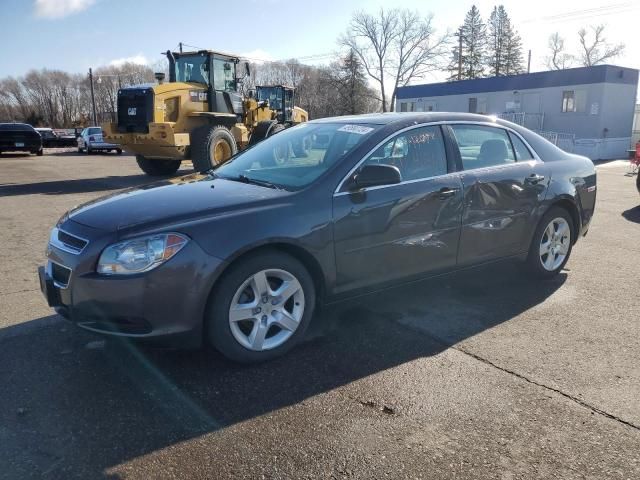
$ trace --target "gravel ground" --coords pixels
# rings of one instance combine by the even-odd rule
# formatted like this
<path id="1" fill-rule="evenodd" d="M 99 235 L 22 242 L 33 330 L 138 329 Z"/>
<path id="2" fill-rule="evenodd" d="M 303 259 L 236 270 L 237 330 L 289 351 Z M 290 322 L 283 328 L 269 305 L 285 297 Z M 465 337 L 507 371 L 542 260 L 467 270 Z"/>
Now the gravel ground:
<path id="1" fill-rule="evenodd" d="M 638 294 L 640 201 L 624 161 L 599 165 L 597 210 L 589 234 L 577 244 L 566 270 L 553 281 L 542 283 L 524 280 L 513 265 L 501 265 L 400 288 L 327 308 L 317 315 L 304 345 L 285 357 L 261 366 L 243 367 L 231 364 L 211 350 L 179 351 L 137 346 L 79 331 L 50 310 L 39 293 L 35 270 L 42 260 L 50 226 L 70 207 L 118 189 L 148 182 L 131 156 L 93 155 L 47 151 L 43 157 L 2 155 L 0 164 L 0 310 L 0 478 L 466 478 L 470 479 L 563 478 L 640 478 L 640 298 Z"/>

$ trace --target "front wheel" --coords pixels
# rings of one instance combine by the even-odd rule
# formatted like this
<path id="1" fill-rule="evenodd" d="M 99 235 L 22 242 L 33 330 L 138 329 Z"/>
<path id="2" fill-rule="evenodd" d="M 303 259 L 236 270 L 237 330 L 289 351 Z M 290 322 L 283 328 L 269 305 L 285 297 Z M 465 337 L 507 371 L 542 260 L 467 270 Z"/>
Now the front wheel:
<path id="1" fill-rule="evenodd" d="M 206 320 L 208 338 L 211 344 L 229 359 L 242 363 L 254 363 L 268 360 L 286 353 L 300 341 L 312 317 L 315 304 L 315 289 L 313 281 L 306 268 L 296 259 L 286 254 L 270 252 L 251 256 L 239 261 L 221 279 L 212 294 Z"/>
<path id="2" fill-rule="evenodd" d="M 181 162 L 180 160 L 156 160 L 148 159 L 141 155 L 136 155 L 136 160 L 140 168 L 147 174 L 151 176 L 166 176 L 175 174 L 178 169 L 179 169 Z"/>
<path id="3" fill-rule="evenodd" d="M 543 217 L 539 223 L 534 235 L 526 263 L 529 272 L 538 277 L 550 278 L 558 274 L 564 267 L 570 257 L 575 233 L 571 216 L 565 209 L 558 207 L 552 207 Z"/>

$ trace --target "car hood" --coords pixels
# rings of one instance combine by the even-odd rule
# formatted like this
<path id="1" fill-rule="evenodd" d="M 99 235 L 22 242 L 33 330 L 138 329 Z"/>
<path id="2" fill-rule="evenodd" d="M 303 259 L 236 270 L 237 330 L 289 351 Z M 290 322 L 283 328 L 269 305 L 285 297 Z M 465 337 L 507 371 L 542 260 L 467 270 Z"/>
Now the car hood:
<path id="1" fill-rule="evenodd" d="M 232 181 L 201 174 L 192 174 L 125 190 L 86 203 L 75 208 L 68 212 L 69 219 L 83 225 L 108 231 L 114 231 L 137 226 L 154 226 L 160 224 L 170 224 L 240 210 L 248 210 L 274 199 L 286 196 L 288 192 L 255 185 Z"/>

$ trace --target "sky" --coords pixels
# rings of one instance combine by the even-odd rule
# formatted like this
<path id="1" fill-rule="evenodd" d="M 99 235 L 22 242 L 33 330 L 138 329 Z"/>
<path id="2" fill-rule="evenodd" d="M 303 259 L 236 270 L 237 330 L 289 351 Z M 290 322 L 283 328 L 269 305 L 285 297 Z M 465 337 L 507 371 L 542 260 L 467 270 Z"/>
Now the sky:
<path id="1" fill-rule="evenodd" d="M 338 47 L 336 40 L 346 29 L 352 14 L 358 10 L 375 11 L 379 8 L 406 7 L 434 17 L 434 24 L 440 32 L 457 30 L 470 6 L 475 3 L 486 21 L 496 1 L 480 0 L 312 0 L 246 0 L 239 2 L 212 0 L 183 0 L 178 2 L 161 0 L 0 0 L 0 43 L 4 46 L 0 71 L 0 77 L 23 75 L 31 69 L 59 69 L 71 72 L 86 72 L 89 68 L 118 63 L 127 60 L 154 66 L 166 61 L 161 52 L 176 48 L 179 42 L 198 47 L 236 53 L 253 59 L 277 60 L 295 57 L 306 63 L 327 63 L 334 60 Z M 544 57 L 548 54 L 547 44 L 548 36 L 557 31 L 565 37 L 570 51 L 578 50 L 577 31 L 584 26 L 606 24 L 606 38 L 610 43 L 626 43 L 626 53 L 611 63 L 640 69 L 640 0 L 608 2 L 585 0 L 503 0 L 503 4 L 522 38 L 525 52 L 532 50 L 532 71 L 546 70 Z M 425 81 L 442 81 L 446 76 L 440 72 Z"/>

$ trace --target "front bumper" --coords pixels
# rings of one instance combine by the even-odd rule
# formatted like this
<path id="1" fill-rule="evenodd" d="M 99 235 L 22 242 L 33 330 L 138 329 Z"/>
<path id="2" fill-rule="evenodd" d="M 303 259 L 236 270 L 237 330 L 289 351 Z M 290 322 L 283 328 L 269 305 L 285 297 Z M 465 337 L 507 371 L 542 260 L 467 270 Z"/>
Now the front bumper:
<path id="1" fill-rule="evenodd" d="M 115 150 L 119 148 L 121 148 L 121 146 L 116 144 L 104 142 L 89 142 L 87 145 L 90 149 L 95 151 L 102 150 Z"/>
<path id="2" fill-rule="evenodd" d="M 201 344 L 203 320 L 207 301 L 214 281 L 223 265 L 222 261 L 207 254 L 192 240 L 174 257 L 154 270 L 145 273 L 127 276 L 106 276 L 95 273 L 95 265 L 103 248 L 115 240 L 108 235 L 101 236 L 99 231 L 68 221 L 61 227 L 66 233 L 90 240 L 85 249 L 79 254 L 69 252 L 50 243 L 47 249 L 47 264 L 39 269 L 41 289 L 50 306 L 63 316 L 83 328 L 99 333 L 143 339 L 156 339 L 185 346 L 196 346 Z"/>
<path id="3" fill-rule="evenodd" d="M 174 130 L 175 123 L 169 122 L 149 123 L 149 133 L 140 133 L 136 132 L 128 133 L 124 133 L 118 132 L 117 124 L 111 123 L 103 125 L 103 137 L 108 140 L 118 144 L 131 153 L 138 154 L 151 159 L 163 159 L 182 160 L 186 158 L 187 150 L 190 144 L 190 138 L 188 133 L 179 133 Z"/>

